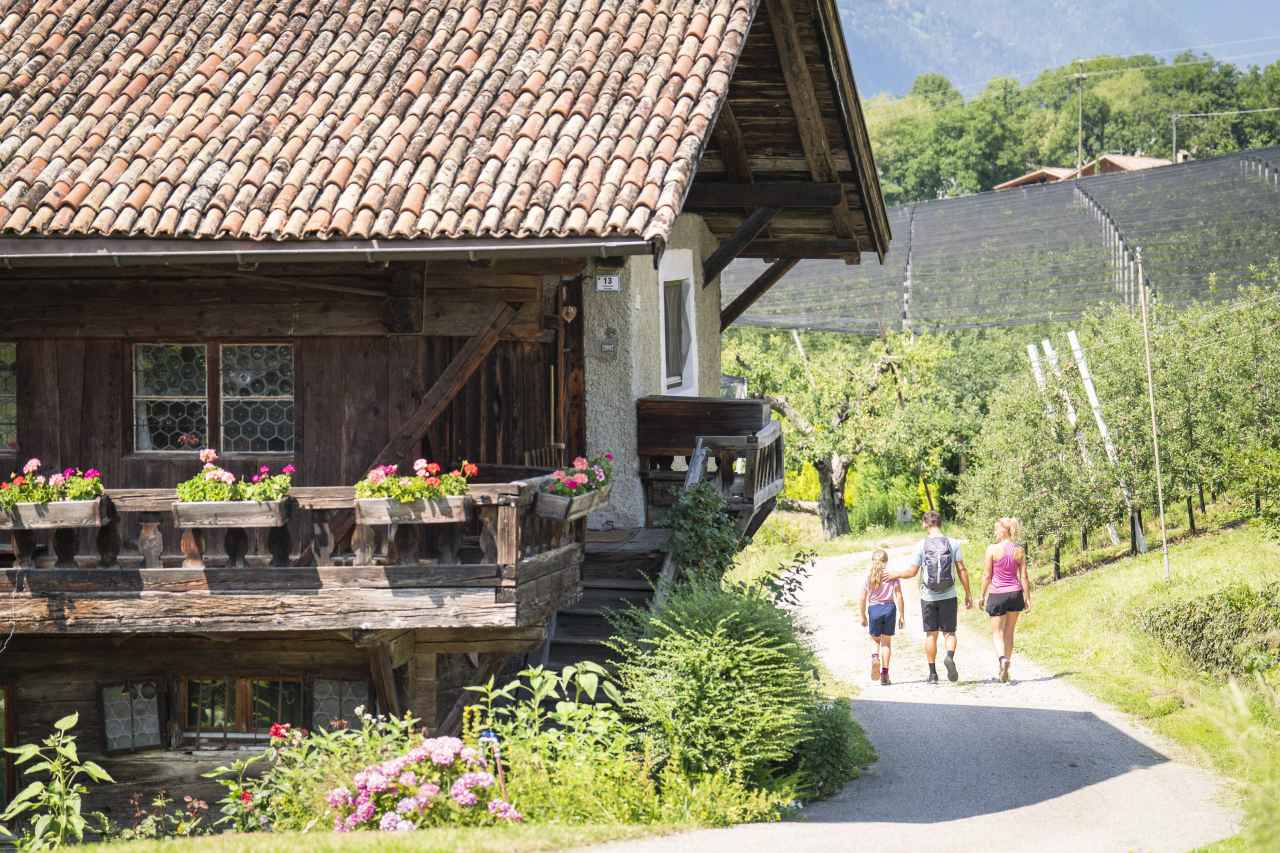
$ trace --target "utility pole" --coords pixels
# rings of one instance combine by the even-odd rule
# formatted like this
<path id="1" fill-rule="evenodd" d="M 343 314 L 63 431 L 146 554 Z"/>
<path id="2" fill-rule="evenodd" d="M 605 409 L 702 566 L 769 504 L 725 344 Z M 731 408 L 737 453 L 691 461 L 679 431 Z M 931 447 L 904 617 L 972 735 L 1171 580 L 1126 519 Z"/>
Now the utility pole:
<path id="1" fill-rule="evenodd" d="M 1083 164 L 1083 85 L 1084 75 L 1078 72 L 1076 76 L 1078 93 L 1078 144 L 1076 178 L 1082 177 L 1081 172 Z"/>
<path id="2" fill-rule="evenodd" d="M 1135 250 L 1139 284 L 1141 291 L 1141 312 L 1143 331 L 1145 361 L 1149 401 L 1157 494 L 1161 530 L 1164 578 L 1167 582 L 1171 577 L 1168 547 L 1168 542 L 1162 481 L 1158 426 L 1154 388 L 1149 316 L 1150 289 L 1143 274 L 1142 252 L 1140 247 Z"/>

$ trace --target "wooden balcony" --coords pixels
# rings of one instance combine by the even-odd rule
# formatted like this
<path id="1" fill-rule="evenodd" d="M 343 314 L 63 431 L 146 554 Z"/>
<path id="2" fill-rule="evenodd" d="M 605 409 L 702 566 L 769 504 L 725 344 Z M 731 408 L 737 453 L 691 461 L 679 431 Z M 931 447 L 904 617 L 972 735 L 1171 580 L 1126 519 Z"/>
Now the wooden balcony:
<path id="1" fill-rule="evenodd" d="M 697 482 L 712 482 L 721 493 L 743 532 L 749 535 L 766 519 L 784 485 L 783 442 L 780 424 L 772 420 L 768 404 L 762 401 L 714 398 L 648 397 L 637 400 L 637 429 L 642 478 L 645 482 L 647 524 L 658 523 L 665 509 L 674 503 L 681 490 Z"/>
<path id="2" fill-rule="evenodd" d="M 0 569 L 0 595 L 20 634 L 181 633 L 442 628 L 520 628 L 544 623 L 557 608 L 571 604 L 578 594 L 585 528 L 580 522 L 561 523 L 545 520 L 532 510 L 543 480 L 536 476 L 496 483 L 472 483 L 457 521 L 432 524 L 357 525 L 352 532 L 353 549 L 336 549 L 352 526 L 353 487 L 295 487 L 293 522 L 268 536 L 265 529 L 184 530 L 181 554 L 165 547 L 175 493 L 172 489 L 108 489 L 107 523 L 95 532 L 61 529 L 17 533 L 21 565 Z"/>

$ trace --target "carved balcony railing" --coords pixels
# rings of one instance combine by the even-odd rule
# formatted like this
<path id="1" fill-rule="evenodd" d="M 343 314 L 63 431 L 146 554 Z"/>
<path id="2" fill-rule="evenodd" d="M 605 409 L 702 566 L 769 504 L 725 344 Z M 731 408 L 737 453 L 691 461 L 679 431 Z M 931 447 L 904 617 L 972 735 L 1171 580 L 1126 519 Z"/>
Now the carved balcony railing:
<path id="1" fill-rule="evenodd" d="M 293 487 L 294 513 L 286 527 L 179 530 L 173 528 L 173 489 L 107 489 L 101 527 L 87 531 L 72 528 L 14 531 L 14 566 L 0 569 L 0 596 L 12 601 L 18 633 L 295 630 L 536 625 L 576 596 L 586 527 L 580 522 L 558 523 L 537 515 L 533 505 L 547 478 L 528 469 L 503 469 L 525 477 L 504 482 L 471 483 L 456 522 L 425 524 L 355 525 L 349 548 L 340 548 L 335 532 L 349 526 L 355 500 L 353 487 Z"/>

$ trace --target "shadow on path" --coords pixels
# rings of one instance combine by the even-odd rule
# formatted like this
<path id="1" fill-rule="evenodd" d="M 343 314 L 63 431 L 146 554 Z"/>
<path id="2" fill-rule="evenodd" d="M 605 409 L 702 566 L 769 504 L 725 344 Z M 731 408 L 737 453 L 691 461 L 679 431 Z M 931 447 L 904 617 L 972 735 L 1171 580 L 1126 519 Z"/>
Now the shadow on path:
<path id="1" fill-rule="evenodd" d="M 855 714 L 872 733 L 879 749 L 892 745 L 894 761 L 880 763 L 875 772 L 878 783 L 858 786 L 855 797 L 815 804 L 805 811 L 803 820 L 833 822 L 937 823 L 1010 810 L 1050 800 L 1133 771 L 1165 763 L 1169 760 L 1088 711 L 1069 711 L 1014 707 L 855 700 Z"/>

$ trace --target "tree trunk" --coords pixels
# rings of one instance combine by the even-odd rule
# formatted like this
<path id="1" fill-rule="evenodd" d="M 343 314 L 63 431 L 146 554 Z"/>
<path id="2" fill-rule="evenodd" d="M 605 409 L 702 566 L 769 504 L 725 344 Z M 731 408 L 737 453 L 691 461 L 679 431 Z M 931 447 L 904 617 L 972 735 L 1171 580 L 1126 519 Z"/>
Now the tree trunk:
<path id="1" fill-rule="evenodd" d="M 1207 513 L 1205 497 L 1205 489 L 1203 483 L 1199 483 L 1198 486 L 1200 508 L 1203 515 Z"/>
<path id="2" fill-rule="evenodd" d="M 1188 515 L 1190 532 L 1194 535 L 1198 532 L 1194 512 L 1194 505 L 1193 496 L 1188 494 L 1186 498 L 1186 504 Z"/>
<path id="3" fill-rule="evenodd" d="M 1053 561 L 1053 577 L 1055 581 L 1061 579 L 1061 539 L 1059 536 L 1055 541 Z"/>
<path id="4" fill-rule="evenodd" d="M 820 492 L 818 507 L 825 539 L 833 539 L 850 533 L 848 513 L 845 506 L 845 494 L 848 471 L 848 461 L 833 453 L 829 460 L 815 463 L 820 483 Z"/>
<path id="5" fill-rule="evenodd" d="M 1089 531 L 1087 527 L 1083 527 L 1081 530 L 1081 549 L 1082 553 L 1087 553 L 1089 546 Z"/>
<path id="6" fill-rule="evenodd" d="M 929 511 L 936 511 L 936 510 L 931 493 L 929 482 L 925 476 L 921 475 L 919 478 L 924 490 L 927 506 Z"/>

